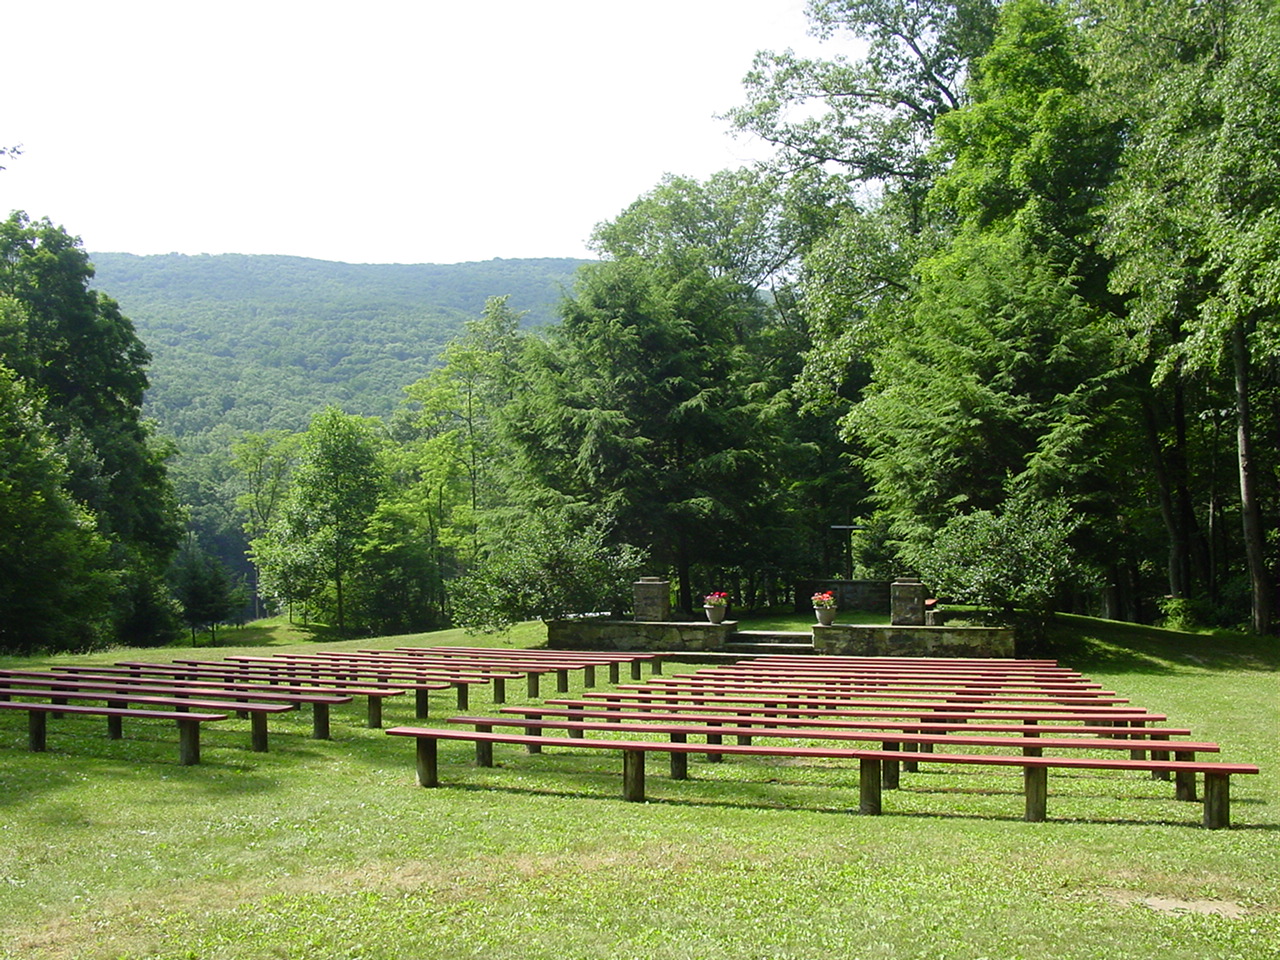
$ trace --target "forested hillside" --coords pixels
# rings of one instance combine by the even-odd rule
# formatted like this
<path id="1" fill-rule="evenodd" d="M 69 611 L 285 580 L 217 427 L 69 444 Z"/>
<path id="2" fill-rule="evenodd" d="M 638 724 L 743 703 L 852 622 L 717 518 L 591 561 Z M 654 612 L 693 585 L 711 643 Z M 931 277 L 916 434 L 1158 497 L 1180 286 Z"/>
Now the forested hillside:
<path id="1" fill-rule="evenodd" d="M 441 350 L 465 320 L 479 316 L 489 296 L 509 296 L 512 310 L 527 311 L 525 326 L 542 326 L 554 317 L 554 307 L 582 261 L 563 259 L 497 260 L 446 265 L 348 264 L 282 256 L 218 255 L 139 255 L 93 252 L 94 286 L 115 298 L 152 354 L 145 411 L 170 435 L 188 438 L 221 424 L 248 431 L 303 428 L 315 412 L 330 403 L 356 415 L 388 415 L 401 400 L 403 388 L 430 371 Z"/>

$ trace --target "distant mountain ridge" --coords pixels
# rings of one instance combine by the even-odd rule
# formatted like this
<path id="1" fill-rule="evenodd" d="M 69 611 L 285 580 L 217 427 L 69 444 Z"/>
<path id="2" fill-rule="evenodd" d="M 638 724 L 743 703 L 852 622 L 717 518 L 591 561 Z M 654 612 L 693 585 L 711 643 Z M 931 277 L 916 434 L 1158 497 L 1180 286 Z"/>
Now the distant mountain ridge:
<path id="1" fill-rule="evenodd" d="M 405 387 L 432 369 L 442 348 L 466 320 L 480 316 L 487 297 L 508 295 L 511 308 L 528 312 L 524 324 L 530 328 L 552 322 L 560 297 L 571 288 L 576 270 L 590 261 L 560 258 L 501 260 L 454 264 L 351 264 L 277 255 L 149 255 L 90 253 L 97 274 L 93 286 L 117 300 L 153 356 L 147 410 L 165 432 L 182 438 L 226 424 L 238 430 L 304 429 L 312 414 L 331 402 L 357 415 L 388 415 L 400 401 Z"/>

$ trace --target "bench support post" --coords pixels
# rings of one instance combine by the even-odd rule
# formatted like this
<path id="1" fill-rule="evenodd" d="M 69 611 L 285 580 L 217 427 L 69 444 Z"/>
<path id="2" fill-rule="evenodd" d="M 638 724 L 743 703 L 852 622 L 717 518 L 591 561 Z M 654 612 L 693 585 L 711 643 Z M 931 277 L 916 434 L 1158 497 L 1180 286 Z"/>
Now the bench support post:
<path id="1" fill-rule="evenodd" d="M 267 752 L 268 746 L 267 713 L 254 711 L 251 715 L 251 748 L 253 752 Z"/>
<path id="2" fill-rule="evenodd" d="M 416 741 L 416 763 L 418 784 L 422 787 L 436 787 L 440 784 L 438 778 L 437 743 L 436 738 L 418 737 Z"/>
<path id="3" fill-rule="evenodd" d="M 859 813 L 878 816 L 882 811 L 881 776 L 881 762 L 876 759 L 864 759 L 859 760 L 859 786 L 860 798 Z"/>
<path id="4" fill-rule="evenodd" d="M 329 704 L 316 702 L 312 705 L 313 713 L 313 739 L 322 740 L 330 740 Z"/>
<path id="5" fill-rule="evenodd" d="M 1024 821 L 1029 822 L 1044 822 L 1047 815 L 1047 786 L 1048 772 L 1047 768 L 1027 766 L 1024 770 L 1024 782 L 1025 804 Z"/>
<path id="6" fill-rule="evenodd" d="M 506 701 L 505 688 L 505 678 L 501 677 L 492 677 L 492 695 L 494 704 L 504 704 Z"/>
<path id="7" fill-rule="evenodd" d="M 619 681 L 619 674 L 620 670 L 618 661 L 611 661 L 608 666 L 609 678 L 609 682 L 616 685 Z"/>
<path id="8" fill-rule="evenodd" d="M 415 692 L 415 717 L 419 719 L 427 718 L 429 714 L 429 697 L 430 691 L 427 689 L 417 689 Z"/>
<path id="9" fill-rule="evenodd" d="M 369 694 L 368 698 L 367 725 L 369 729 L 380 729 L 382 726 L 382 697 Z"/>
<path id="10" fill-rule="evenodd" d="M 583 680 L 584 688 L 593 688 L 596 683 L 595 664 L 586 664 L 583 669 Z"/>
<path id="11" fill-rule="evenodd" d="M 123 727 L 122 718 L 117 715 L 111 715 L 107 717 L 107 731 L 108 739 L 113 740 L 118 740 L 123 738 Z"/>
<path id="12" fill-rule="evenodd" d="M 199 722 L 195 720 L 178 720 L 177 724 L 179 732 L 179 761 L 181 765 L 194 765 L 200 763 Z M 259 716 L 263 716 L 265 722 L 265 715 L 255 714 L 255 719 Z"/>
<path id="13" fill-rule="evenodd" d="M 645 753 L 641 750 L 623 750 L 623 797 L 624 801 L 641 802 L 645 801 Z"/>
<path id="14" fill-rule="evenodd" d="M 642 661 L 638 659 L 630 660 L 630 671 L 631 679 L 636 680 L 642 679 Z"/>
<path id="15" fill-rule="evenodd" d="M 1175 774 L 1175 798 L 1180 801 L 1193 802 L 1197 800 L 1196 789 L 1196 775 L 1194 771 L 1179 770 Z"/>
<path id="16" fill-rule="evenodd" d="M 888 790 L 898 789 L 900 784 L 900 765 L 898 760 L 881 761 L 881 772 L 882 788 Z M 882 749 L 889 751 L 900 751 L 900 743 L 882 743 Z"/>
<path id="17" fill-rule="evenodd" d="M 541 754 L 542 748 L 540 744 L 536 743 L 530 743 L 525 746 L 529 754 Z M 542 727 L 525 727 L 525 733 L 530 736 L 541 736 L 542 732 Z"/>
<path id="18" fill-rule="evenodd" d="M 527 674 L 527 694 L 529 698 L 538 698 L 540 695 L 539 691 L 540 687 L 540 676 L 536 671 L 532 671 Z"/>
<path id="19" fill-rule="evenodd" d="M 1230 826 L 1229 774 L 1206 771 L 1204 781 L 1204 808 L 1203 825 L 1210 829 L 1223 829 Z"/>
<path id="20" fill-rule="evenodd" d="M 688 753 L 672 751 L 670 755 L 670 775 L 672 780 L 688 780 Z M 687 743 L 687 735 L 683 733 L 672 733 L 670 738 L 673 743 Z"/>
<path id="21" fill-rule="evenodd" d="M 461 682 L 455 683 L 457 707 L 460 711 L 469 709 L 469 689 L 468 684 Z"/>
<path id="22" fill-rule="evenodd" d="M 569 672 L 568 668 L 556 669 L 557 680 L 556 685 L 556 689 L 558 693 L 567 693 L 569 690 Z"/>
<path id="23" fill-rule="evenodd" d="M 29 750 L 36 752 L 44 752 L 47 748 L 47 718 L 45 713 L 37 710 L 28 710 Z"/>

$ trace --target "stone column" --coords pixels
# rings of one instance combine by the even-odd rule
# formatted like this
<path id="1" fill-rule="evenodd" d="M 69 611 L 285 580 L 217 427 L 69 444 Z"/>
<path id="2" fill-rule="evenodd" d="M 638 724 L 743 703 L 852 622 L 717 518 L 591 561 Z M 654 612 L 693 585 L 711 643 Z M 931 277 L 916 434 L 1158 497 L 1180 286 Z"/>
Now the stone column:
<path id="1" fill-rule="evenodd" d="M 891 585 L 891 625 L 925 625 L 925 587 L 918 578 L 908 577 L 901 577 Z"/>
<path id="2" fill-rule="evenodd" d="M 643 577 L 633 585 L 634 593 L 634 621 L 669 622 L 671 618 L 670 611 L 670 582 L 656 577 Z"/>

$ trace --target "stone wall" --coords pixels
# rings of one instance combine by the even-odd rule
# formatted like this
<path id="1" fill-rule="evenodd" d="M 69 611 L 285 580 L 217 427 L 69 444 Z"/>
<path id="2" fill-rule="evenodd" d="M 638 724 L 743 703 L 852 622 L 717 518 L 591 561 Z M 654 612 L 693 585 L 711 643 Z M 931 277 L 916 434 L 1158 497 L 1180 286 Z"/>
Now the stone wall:
<path id="1" fill-rule="evenodd" d="M 966 657 L 1009 658 L 1014 657 L 1014 633 L 1012 629 L 975 627 L 855 625 L 836 623 L 829 626 L 815 625 L 813 629 L 815 653 L 848 656 Z M 726 644 L 738 627 L 736 620 L 713 624 L 706 622 L 643 622 L 597 618 L 582 618 L 547 622 L 548 645 L 551 649 L 662 652 L 730 652 Z"/>
<path id="2" fill-rule="evenodd" d="M 814 625 L 815 653 L 844 656 L 966 657 L 989 658 L 1012 658 L 1014 654 L 1014 631 L 1009 628 L 926 626 L 865 626 L 835 623 L 829 626 Z"/>
<path id="3" fill-rule="evenodd" d="M 726 638 L 737 629 L 738 622 L 726 620 L 720 624 L 705 622 L 648 622 L 615 620 L 595 618 L 547 621 L 548 647 L 555 649 L 586 650 L 651 651 L 723 651 Z"/>
<path id="4" fill-rule="evenodd" d="M 812 609 L 811 597 L 815 592 L 830 591 L 836 596 L 838 609 L 846 610 L 886 613 L 890 612 L 890 582 L 879 580 L 854 580 L 819 579 L 797 582 L 795 611 L 805 613 Z"/>

